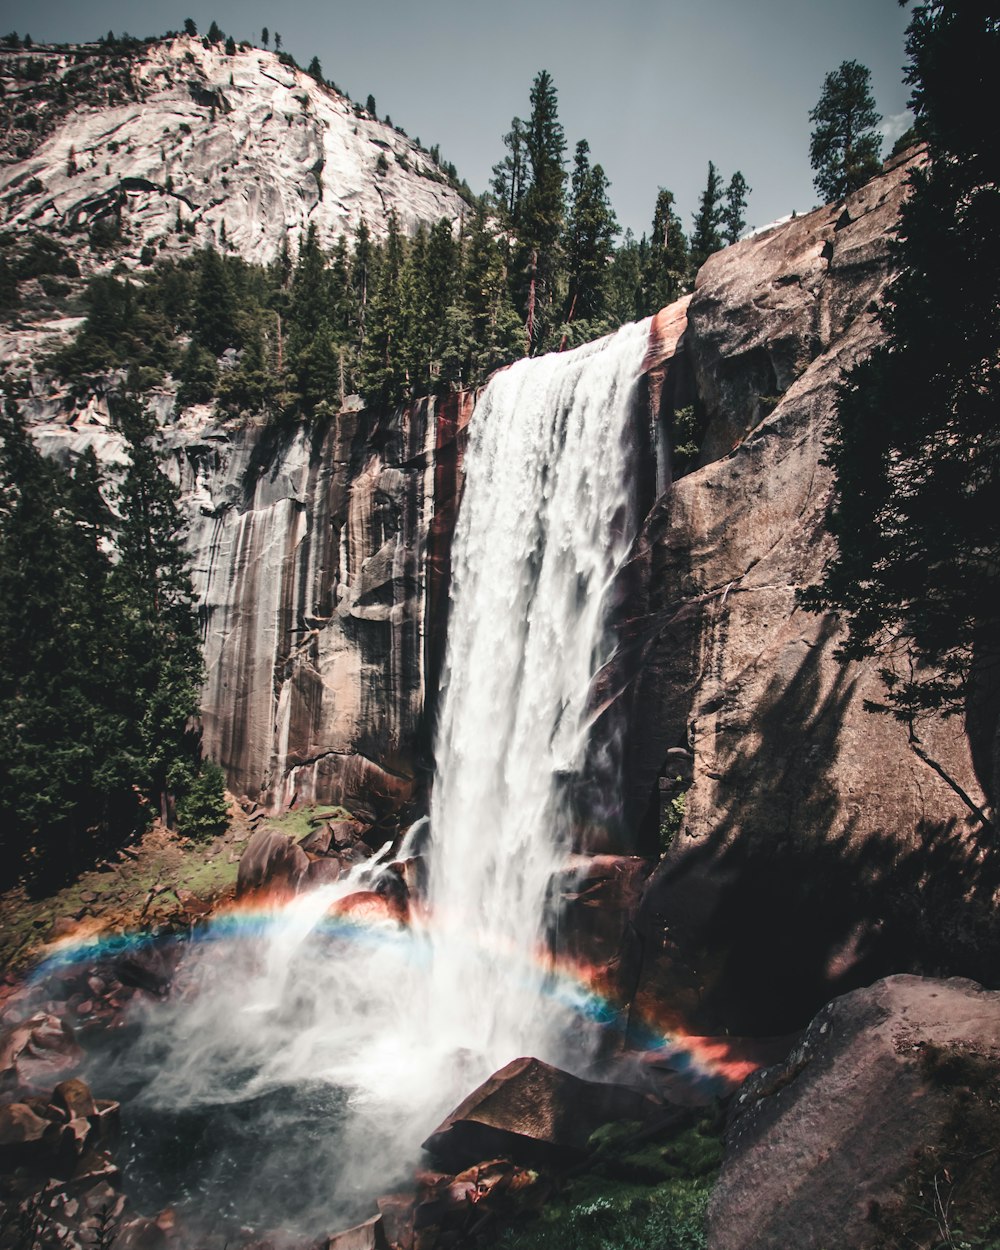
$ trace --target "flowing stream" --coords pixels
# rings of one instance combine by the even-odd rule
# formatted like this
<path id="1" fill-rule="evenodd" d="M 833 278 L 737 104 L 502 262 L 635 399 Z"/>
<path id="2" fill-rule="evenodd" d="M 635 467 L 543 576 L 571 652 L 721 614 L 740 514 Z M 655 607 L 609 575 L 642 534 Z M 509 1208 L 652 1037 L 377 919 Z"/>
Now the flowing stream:
<path id="1" fill-rule="evenodd" d="M 418 1156 L 420 1142 L 455 1104 L 502 1064 L 527 1053 L 568 1066 L 579 1063 L 581 990 L 566 989 L 546 953 L 555 915 L 552 884 L 573 835 L 564 790 L 584 765 L 590 727 L 592 683 L 614 648 L 606 624 L 609 588 L 633 538 L 636 521 L 630 506 L 626 420 L 647 342 L 647 322 L 575 351 L 517 363 L 491 380 L 474 413 L 453 556 L 452 599 L 431 816 L 407 841 L 425 857 L 427 894 L 410 927 L 336 919 L 331 903 L 377 884 L 389 848 L 339 882 L 310 892 L 272 916 L 237 915 L 186 954 L 171 1001 L 147 1006 L 94 1062 L 94 1086 L 127 1100 L 125 1121 L 134 1125 L 125 1175 L 147 1179 L 136 1205 L 186 1201 L 204 1226 L 227 1227 L 227 1221 L 313 1232 L 331 1231 L 331 1219 L 365 1216 L 373 1197 L 405 1178 Z"/>

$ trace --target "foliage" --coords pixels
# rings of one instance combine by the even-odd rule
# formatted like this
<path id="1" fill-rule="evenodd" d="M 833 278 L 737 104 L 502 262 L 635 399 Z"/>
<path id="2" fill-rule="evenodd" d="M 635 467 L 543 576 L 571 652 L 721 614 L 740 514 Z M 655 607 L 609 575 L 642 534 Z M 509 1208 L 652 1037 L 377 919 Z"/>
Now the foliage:
<path id="1" fill-rule="evenodd" d="M 912 106 L 929 147 L 930 164 L 911 173 L 912 193 L 903 208 L 894 252 L 902 270 L 889 289 L 882 318 L 887 341 L 846 377 L 826 451 L 836 488 L 826 521 L 840 548 L 817 585 L 802 597 L 809 609 L 842 611 L 850 631 L 842 653 L 849 658 L 876 656 L 882 661 L 887 709 L 911 726 L 925 709 L 968 714 L 973 725 L 980 699 L 995 689 L 1000 629 L 1000 429 L 996 416 L 1000 399 L 1000 162 L 989 112 L 1000 34 L 992 9 L 972 0 L 942 0 L 915 8 L 907 37 Z"/>
<path id="2" fill-rule="evenodd" d="M 870 70 L 856 61 L 844 61 L 838 69 L 826 74 L 820 99 L 808 116 L 814 126 L 810 144 L 810 162 L 816 173 L 813 184 L 826 202 L 836 201 L 860 187 L 879 171 L 881 140 L 878 127 L 882 119 L 876 108 L 870 87 Z"/>
<path id="3" fill-rule="evenodd" d="M 600 164 L 590 166 L 589 145 L 585 139 L 577 143 L 572 181 L 572 202 L 567 227 L 566 257 L 569 278 L 567 320 L 572 321 L 575 316 L 587 319 L 597 319 L 604 316 L 609 299 L 608 280 L 614 238 L 618 231 L 617 222 L 608 197 L 608 181 Z"/>
<path id="4" fill-rule="evenodd" d="M 661 814 L 659 834 L 661 850 L 666 851 L 674 842 L 682 827 L 686 808 L 686 791 L 681 791 L 670 798 Z M 676 778 L 678 785 L 682 779 Z"/>
<path id="5" fill-rule="evenodd" d="M 723 222 L 722 198 L 723 194 L 722 181 L 713 162 L 709 161 L 706 185 L 699 200 L 699 207 L 693 219 L 694 224 L 690 243 L 692 267 L 696 271 L 713 252 L 720 250 L 723 244 L 720 228 Z"/>
<path id="6" fill-rule="evenodd" d="M 570 1180 L 538 1216 L 489 1237 L 496 1250 L 641 1250 L 652 1245 L 661 1250 L 702 1250 L 706 1245 L 705 1219 L 711 1188 L 721 1160 L 721 1145 L 716 1124 L 705 1121 L 677 1135 L 637 1141 L 637 1125 L 625 1123 L 604 1126 L 590 1140 L 595 1152 L 586 1171 Z"/>
<path id="7" fill-rule="evenodd" d="M 147 819 L 151 801 L 168 813 L 173 777 L 194 778 L 198 765 L 198 745 L 189 725 L 197 709 L 202 666 L 196 617 L 181 544 L 183 537 L 174 488 L 159 469 L 148 442 L 152 425 L 136 402 L 118 402 L 113 414 L 126 442 L 128 461 L 117 482 L 105 486 L 92 452 L 80 457 L 71 473 L 40 457 L 12 400 L 7 403 L 0 422 L 0 742 L 5 764 L 0 780 L 0 841 L 5 874 L 71 871 L 103 847 L 120 843 Z M 58 577 L 38 577 L 38 568 L 60 571 Z M 113 497 L 112 512 L 102 491 Z"/>
<path id="8" fill-rule="evenodd" d="M 724 241 L 731 245 L 737 242 L 746 226 L 745 214 L 747 198 L 752 191 L 741 171 L 735 171 L 726 190 L 725 197 L 726 202 L 721 214 Z"/>
<path id="9" fill-rule="evenodd" d="M 517 207 L 516 230 L 518 244 L 514 254 L 514 298 L 525 322 L 527 339 L 533 350 L 545 350 L 553 330 L 563 271 L 566 173 L 563 167 L 566 142 L 563 128 L 558 119 L 557 93 L 550 74 L 543 69 L 535 77 L 530 94 L 531 114 L 523 130 L 525 185 Z"/>
<path id="10" fill-rule="evenodd" d="M 660 188 L 657 197 L 649 245 L 643 268 L 642 294 L 643 298 L 643 315 L 651 315 L 676 300 L 687 287 L 691 273 L 691 259 L 688 246 L 679 217 L 673 210 L 674 196 L 668 189 Z"/>
<path id="11" fill-rule="evenodd" d="M 229 820 L 229 810 L 225 795 L 225 776 L 222 769 L 214 762 L 206 760 L 189 782 L 186 792 L 177 804 L 176 816 L 179 831 L 195 840 L 207 840 L 224 830 Z"/>

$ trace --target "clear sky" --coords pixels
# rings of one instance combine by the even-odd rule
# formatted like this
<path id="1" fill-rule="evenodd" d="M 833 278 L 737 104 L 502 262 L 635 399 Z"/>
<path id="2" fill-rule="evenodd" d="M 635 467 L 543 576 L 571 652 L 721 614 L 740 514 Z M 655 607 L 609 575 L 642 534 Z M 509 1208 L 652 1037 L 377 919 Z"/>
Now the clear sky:
<path id="1" fill-rule="evenodd" d="M 584 137 L 611 180 L 611 196 L 621 223 L 639 233 L 648 230 L 658 186 L 672 189 L 687 227 L 712 158 L 726 180 L 739 167 L 752 186 L 748 222 L 757 226 L 816 204 L 808 158 L 809 110 L 820 95 L 824 74 L 850 58 L 868 65 L 889 140 L 905 129 L 908 89 L 900 82 L 907 11 L 894 0 L 496 0 L 280 0 L 183 0 L 176 10 L 150 0 L 0 0 L 0 33 L 28 31 L 37 42 L 94 38 L 110 29 L 142 36 L 180 28 L 189 15 L 203 33 L 213 19 L 235 38 L 258 40 L 262 25 L 281 32 L 283 45 L 303 66 L 316 54 L 325 75 L 362 102 L 372 92 L 379 111 L 429 147 L 435 142 L 476 192 L 485 190 L 513 115 L 528 115 L 530 85 L 537 70 L 547 68 L 554 78 L 570 156 L 577 140 Z"/>

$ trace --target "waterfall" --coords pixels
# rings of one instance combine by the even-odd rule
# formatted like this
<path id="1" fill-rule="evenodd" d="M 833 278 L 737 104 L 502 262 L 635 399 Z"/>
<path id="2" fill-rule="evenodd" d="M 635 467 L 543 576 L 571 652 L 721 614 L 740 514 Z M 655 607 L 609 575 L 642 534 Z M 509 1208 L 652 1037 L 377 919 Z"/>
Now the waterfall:
<path id="1" fill-rule="evenodd" d="M 332 885 L 299 897 L 272 917 L 232 917 L 186 955 L 172 1000 L 136 1012 L 126 1046 L 114 1047 L 94 1068 L 95 1088 L 131 1091 L 123 1120 L 136 1125 L 126 1177 L 149 1174 L 147 1201 L 190 1203 L 204 1224 L 281 1222 L 312 1234 L 368 1212 L 372 1199 L 408 1177 L 422 1141 L 457 1103 L 504 1062 L 528 1054 L 573 1066 L 566 1037 L 580 1037 L 576 1004 L 558 992 L 547 955 L 553 876 L 565 863 L 573 832 L 564 790 L 583 769 L 593 712 L 593 681 L 614 650 L 608 625 L 609 590 L 631 544 L 636 522 L 630 502 L 627 418 L 647 342 L 648 322 L 568 353 L 520 362 L 492 378 L 473 415 L 453 556 L 452 594 L 430 819 L 407 838 L 407 850 L 423 846 L 428 886 L 407 930 L 388 920 L 364 926 L 339 920 L 331 903 L 378 883 L 388 848 Z M 174 1192 L 164 1185 L 156 1134 L 195 1131 L 215 1141 L 222 1122 L 235 1124 L 240 1143 L 226 1160 L 179 1155 Z"/>
<path id="2" fill-rule="evenodd" d="M 580 772 L 588 739 L 591 685 L 614 645 L 606 627 L 607 592 L 633 538 L 625 419 L 647 342 L 647 322 L 568 353 L 521 361 L 492 379 L 476 409 L 466 461 L 466 482 L 453 550 L 453 585 L 433 795 L 429 906 L 431 917 L 433 1019 L 493 1068 L 523 1053 L 552 1056 L 558 1025 L 541 1007 L 545 964 L 540 958 L 550 882 L 565 858 L 571 832 L 563 798 L 566 779 Z"/>

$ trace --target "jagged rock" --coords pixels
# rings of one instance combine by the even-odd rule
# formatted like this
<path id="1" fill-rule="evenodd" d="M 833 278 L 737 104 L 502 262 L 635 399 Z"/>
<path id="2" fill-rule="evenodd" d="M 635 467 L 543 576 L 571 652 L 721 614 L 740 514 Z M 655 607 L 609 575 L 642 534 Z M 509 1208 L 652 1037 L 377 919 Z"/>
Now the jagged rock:
<path id="1" fill-rule="evenodd" d="M 0 1086 L 11 1088 L 38 1088 L 50 1084 L 52 1079 L 79 1065 L 83 1058 L 83 1052 L 76 1042 L 71 1028 L 63 1021 L 52 1015 L 40 1013 L 9 1029 L 0 1040 Z"/>
<path id="2" fill-rule="evenodd" d="M 386 1238 L 381 1215 L 377 1215 L 352 1228 L 336 1234 L 327 1239 L 324 1250 L 389 1250 L 389 1244 Z"/>
<path id="3" fill-rule="evenodd" d="M 462 1168 L 484 1158 L 504 1156 L 526 1165 L 562 1166 L 584 1157 L 589 1137 L 600 1124 L 619 1119 L 644 1120 L 656 1110 L 657 1103 L 632 1088 L 583 1080 L 534 1058 L 520 1058 L 509 1063 L 469 1095 L 423 1143 L 424 1148 L 451 1167 Z"/>
<path id="4" fill-rule="evenodd" d="M 310 862 L 305 852 L 289 837 L 274 829 L 260 829 L 252 835 L 240 859 L 236 888 L 237 898 L 256 892 L 274 892 L 295 893 L 309 869 Z"/>
<path id="5" fill-rule="evenodd" d="M 340 879 L 341 873 L 341 862 L 336 858 L 326 857 L 310 862 L 306 873 L 305 882 L 309 887 L 333 883 Z"/>
<path id="6" fill-rule="evenodd" d="M 61 1109 L 71 1118 L 78 1117 L 86 1119 L 96 1114 L 97 1106 L 89 1088 L 86 1083 L 77 1077 L 57 1084 L 53 1092 L 52 1102 L 55 1107 Z"/>
<path id="7" fill-rule="evenodd" d="M 904 1184 L 927 1151 L 936 1148 L 953 1116 L 965 1123 L 977 1094 L 975 1072 L 990 1074 L 994 1091 L 1000 1078 L 1000 994 L 965 980 L 934 980 L 900 974 L 838 998 L 820 1012 L 787 1062 L 751 1077 L 736 1101 L 729 1126 L 724 1164 L 709 1207 L 709 1250 L 822 1250 L 832 1243 L 862 1250 L 885 1244 L 884 1235 L 905 1212 Z M 992 1134 L 1000 1128 L 1000 1120 L 994 1103 Z M 941 1230 L 933 1223 L 935 1245 Z"/>

